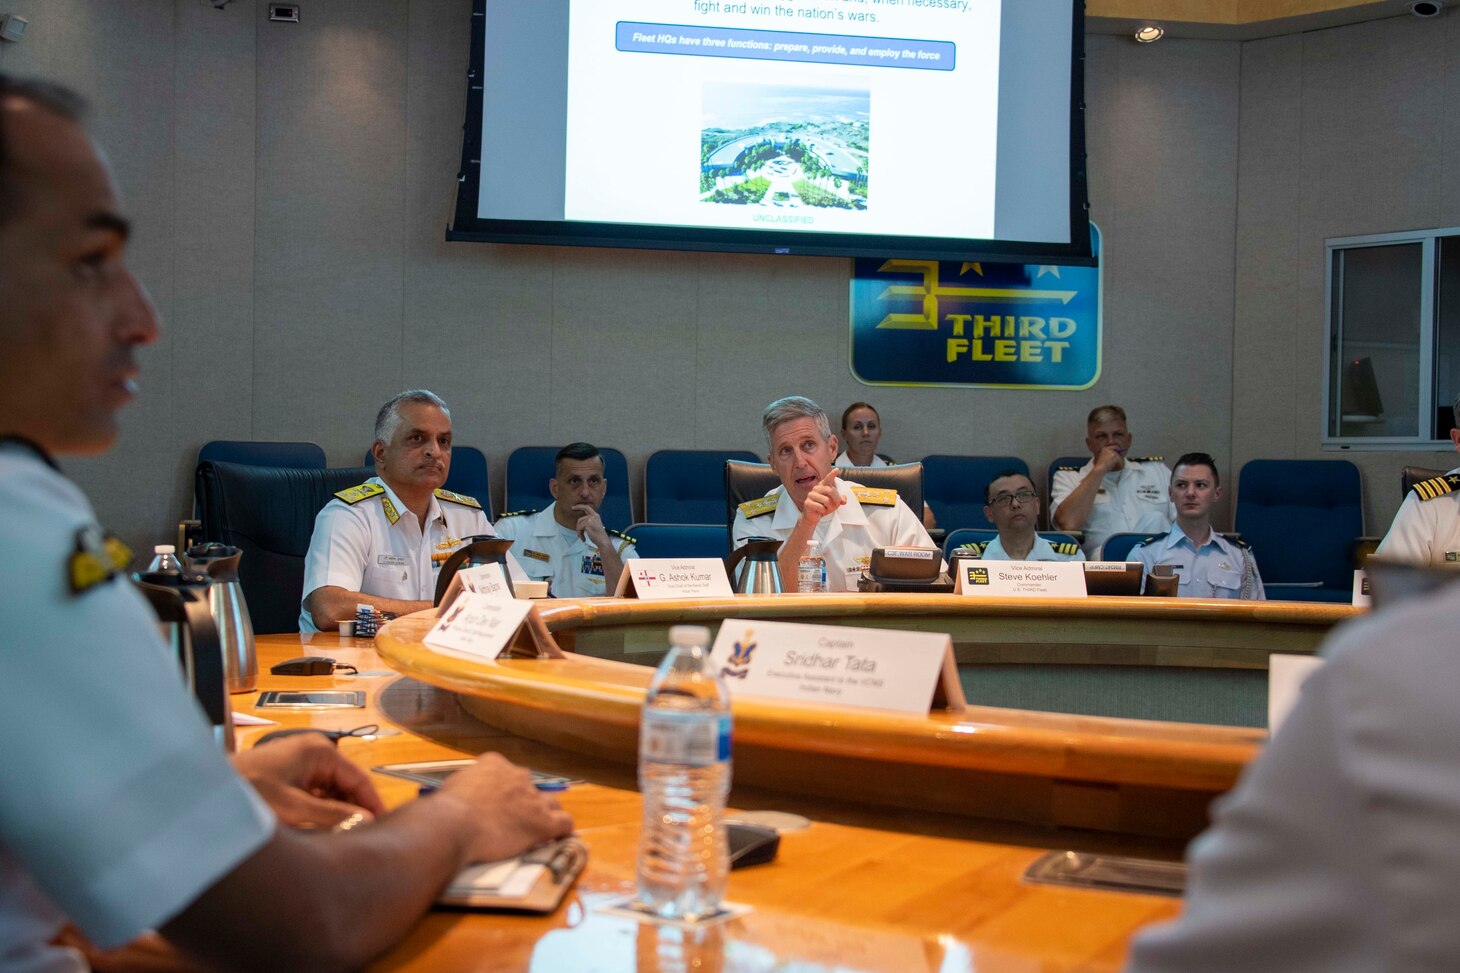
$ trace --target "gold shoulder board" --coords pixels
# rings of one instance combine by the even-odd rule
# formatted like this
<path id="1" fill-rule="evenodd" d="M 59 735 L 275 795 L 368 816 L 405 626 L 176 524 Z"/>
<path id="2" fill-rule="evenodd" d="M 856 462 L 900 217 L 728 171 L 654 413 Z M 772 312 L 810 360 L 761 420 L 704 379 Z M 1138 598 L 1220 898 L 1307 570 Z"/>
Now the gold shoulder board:
<path id="1" fill-rule="evenodd" d="M 1411 489 L 1422 501 L 1434 499 L 1452 493 L 1460 484 L 1460 475 L 1445 475 L 1416 483 Z"/>
<path id="2" fill-rule="evenodd" d="M 1054 545 L 1055 552 L 1065 555 L 1074 555 L 1079 548 L 1076 544 L 1068 542 L 1062 542 Z"/>
<path id="3" fill-rule="evenodd" d="M 1128 457 L 1129 461 L 1140 462 L 1150 462 L 1157 463 L 1164 462 L 1164 456 L 1146 456 L 1144 457 Z"/>
<path id="4" fill-rule="evenodd" d="M 774 511 L 778 505 L 779 493 L 744 502 L 738 505 L 738 509 L 748 520 Z"/>
<path id="5" fill-rule="evenodd" d="M 443 489 L 435 489 L 434 494 L 438 499 L 459 504 L 478 509 L 481 509 L 481 504 L 475 498 Z"/>
<path id="6" fill-rule="evenodd" d="M 500 515 L 499 520 L 503 518 L 521 516 L 532 515 L 539 512 L 535 509 L 523 509 L 518 511 L 505 512 Z"/>
<path id="7" fill-rule="evenodd" d="M 957 550 L 971 550 L 975 552 L 977 556 L 981 559 L 989 542 L 969 542 L 958 546 Z"/>
<path id="8" fill-rule="evenodd" d="M 378 484 L 363 483 L 338 492 L 333 495 L 347 504 L 352 505 L 361 501 L 385 492 L 384 488 Z"/>
<path id="9" fill-rule="evenodd" d="M 852 492 L 860 503 L 884 506 L 895 506 L 897 499 L 897 493 L 896 489 L 872 488 L 854 484 Z"/>

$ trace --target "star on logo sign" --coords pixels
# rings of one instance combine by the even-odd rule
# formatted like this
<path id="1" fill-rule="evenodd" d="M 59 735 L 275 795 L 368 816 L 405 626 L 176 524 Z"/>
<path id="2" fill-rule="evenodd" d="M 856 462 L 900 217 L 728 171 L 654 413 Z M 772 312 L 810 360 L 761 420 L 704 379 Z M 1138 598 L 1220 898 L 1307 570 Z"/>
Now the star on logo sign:
<path id="1" fill-rule="evenodd" d="M 1035 279 L 1038 280 L 1048 273 L 1057 279 L 1061 279 L 1060 274 L 1059 267 L 1054 265 L 1042 265 L 1038 267 Z"/>

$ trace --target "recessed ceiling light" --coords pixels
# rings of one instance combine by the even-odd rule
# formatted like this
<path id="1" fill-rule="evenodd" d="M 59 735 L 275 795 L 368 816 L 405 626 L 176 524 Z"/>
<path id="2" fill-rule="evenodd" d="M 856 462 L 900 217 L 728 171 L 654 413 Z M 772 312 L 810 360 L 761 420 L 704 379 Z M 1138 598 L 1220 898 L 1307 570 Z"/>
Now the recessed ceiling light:
<path id="1" fill-rule="evenodd" d="M 1144 43 L 1150 43 L 1161 39 L 1164 35 L 1164 29 L 1156 25 L 1146 25 L 1137 29 L 1134 33 L 1134 38 L 1137 42 Z"/>
<path id="2" fill-rule="evenodd" d="M 1409 11 L 1417 17 L 1428 18 L 1439 16 L 1444 10 L 1444 3 L 1437 0 L 1414 0 L 1408 4 Z"/>

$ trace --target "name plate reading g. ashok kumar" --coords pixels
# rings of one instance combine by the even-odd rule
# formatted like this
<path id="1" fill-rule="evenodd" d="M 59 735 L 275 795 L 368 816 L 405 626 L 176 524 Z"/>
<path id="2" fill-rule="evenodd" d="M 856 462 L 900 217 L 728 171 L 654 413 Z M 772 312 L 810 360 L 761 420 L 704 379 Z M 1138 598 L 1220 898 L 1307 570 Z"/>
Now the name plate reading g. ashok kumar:
<path id="1" fill-rule="evenodd" d="M 966 596 L 1083 598 L 1087 596 L 1084 567 L 1081 562 L 960 561 L 955 591 Z"/>
<path id="2" fill-rule="evenodd" d="M 730 597 L 734 595 L 722 560 L 718 558 L 642 558 L 626 560 L 613 594 L 617 597 L 656 599 L 703 597 Z"/>
<path id="3" fill-rule="evenodd" d="M 732 696 L 760 696 L 806 703 L 817 703 L 925 714 L 936 705 L 960 712 L 966 705 L 948 634 L 786 623 L 732 618 L 723 621 L 711 653 L 711 663 L 719 671 Z"/>

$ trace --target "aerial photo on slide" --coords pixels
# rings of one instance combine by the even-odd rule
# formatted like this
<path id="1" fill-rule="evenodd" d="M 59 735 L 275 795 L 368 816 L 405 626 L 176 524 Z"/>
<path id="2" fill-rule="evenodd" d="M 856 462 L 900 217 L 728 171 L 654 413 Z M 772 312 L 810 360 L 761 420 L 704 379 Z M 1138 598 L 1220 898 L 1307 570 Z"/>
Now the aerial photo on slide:
<path id="1" fill-rule="evenodd" d="M 699 198 L 702 203 L 773 208 L 815 207 L 866 210 L 868 198 L 870 92 L 735 84 L 709 84 L 704 87 Z"/>

